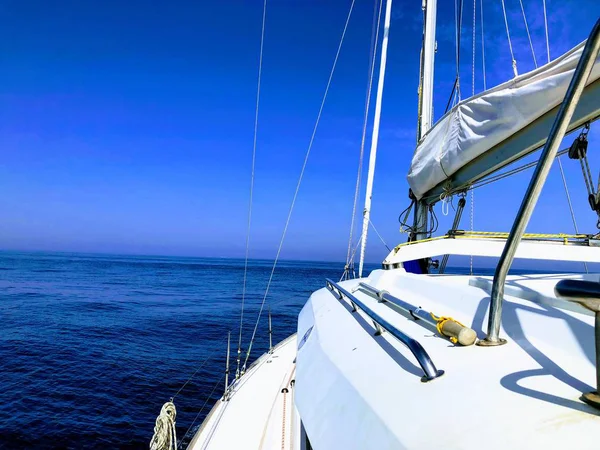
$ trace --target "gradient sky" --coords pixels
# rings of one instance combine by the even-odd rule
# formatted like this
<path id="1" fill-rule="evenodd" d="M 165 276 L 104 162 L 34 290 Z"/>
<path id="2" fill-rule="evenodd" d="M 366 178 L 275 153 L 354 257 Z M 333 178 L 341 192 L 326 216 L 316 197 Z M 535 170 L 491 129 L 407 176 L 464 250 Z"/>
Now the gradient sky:
<path id="1" fill-rule="evenodd" d="M 262 1 L 143 2 L 139 1 L 7 1 L 0 8 L 0 248 L 7 249 L 243 257 L 249 188 Z M 272 0 L 268 3 L 256 169 L 255 199 L 251 240 L 251 257 L 273 259 L 351 0 Z M 373 1 L 357 0 L 281 257 L 285 259 L 345 260 L 361 133 L 369 57 Z M 398 232 L 398 213 L 408 205 L 406 175 L 414 148 L 421 25 L 421 0 L 394 1 L 373 205 L 372 219 L 390 247 L 407 239 Z M 531 171 L 476 192 L 474 216 L 475 230 L 509 231 Z M 600 12 L 598 0 L 571 2 L 548 0 L 551 56 L 556 57 L 586 38 Z M 434 116 L 441 117 L 455 77 L 454 2 L 439 2 Z M 484 0 L 487 87 L 493 86 L 513 76 L 500 1 Z M 554 167 L 528 230 L 532 232 L 569 232 L 573 230 L 558 169 Z M 596 219 L 589 209 L 578 162 L 563 159 L 581 232 L 595 232 Z M 520 74 L 534 68 L 518 0 L 507 0 L 510 30 Z M 473 3 L 465 2 L 461 57 L 461 82 L 463 98 L 471 95 Z M 524 0 L 537 58 L 546 61 L 541 0 Z M 600 124 L 590 134 L 590 162 L 595 176 L 600 166 Z M 476 93 L 483 89 L 479 3 L 477 15 Z M 367 260 L 380 261 L 387 252 L 377 237 L 370 233 Z M 449 228 L 453 217 L 444 217 L 437 206 L 441 232 Z M 462 227 L 469 228 L 469 214 L 464 215 Z"/>

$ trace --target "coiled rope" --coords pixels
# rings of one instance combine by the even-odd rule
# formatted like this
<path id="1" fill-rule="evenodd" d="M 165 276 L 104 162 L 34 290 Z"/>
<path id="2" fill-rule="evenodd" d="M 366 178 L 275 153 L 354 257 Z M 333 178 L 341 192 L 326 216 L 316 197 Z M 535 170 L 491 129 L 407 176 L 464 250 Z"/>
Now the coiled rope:
<path id="1" fill-rule="evenodd" d="M 164 404 L 158 417 L 157 417 L 153 436 L 150 443 L 150 450 L 176 450 L 177 445 L 175 421 L 176 417 L 176 409 L 173 402 L 169 401 Z"/>
<path id="2" fill-rule="evenodd" d="M 153 436 L 150 443 L 150 450 L 176 450 L 176 437 L 175 426 L 176 410 L 174 400 L 183 390 L 214 355 L 221 350 L 219 345 L 224 342 L 225 338 L 222 339 L 216 343 L 214 349 L 201 363 L 196 370 L 183 384 L 170 400 L 163 405 L 157 418 Z"/>

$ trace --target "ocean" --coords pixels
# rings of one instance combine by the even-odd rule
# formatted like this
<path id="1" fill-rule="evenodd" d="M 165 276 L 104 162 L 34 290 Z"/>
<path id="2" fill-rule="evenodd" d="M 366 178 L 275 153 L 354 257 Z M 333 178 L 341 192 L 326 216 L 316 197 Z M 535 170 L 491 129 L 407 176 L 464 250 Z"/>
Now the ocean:
<path id="1" fill-rule="evenodd" d="M 148 448 L 156 418 L 163 403 L 169 400 L 189 380 L 174 400 L 177 408 L 177 433 L 179 440 L 190 430 L 184 441 L 184 447 L 223 390 L 222 379 L 225 368 L 227 332 L 232 332 L 232 368 L 234 373 L 239 331 L 244 260 L 46 253 L 0 252 L 0 448 L 119 449 Z M 271 306 L 274 344 L 295 332 L 297 315 L 311 292 L 324 286 L 325 278 L 339 279 L 343 270 L 342 263 L 281 261 L 277 267 L 249 362 L 253 361 L 268 349 L 267 307 Z M 242 341 L 242 347 L 246 349 L 254 328 L 273 261 L 251 260 L 249 264 Z"/>

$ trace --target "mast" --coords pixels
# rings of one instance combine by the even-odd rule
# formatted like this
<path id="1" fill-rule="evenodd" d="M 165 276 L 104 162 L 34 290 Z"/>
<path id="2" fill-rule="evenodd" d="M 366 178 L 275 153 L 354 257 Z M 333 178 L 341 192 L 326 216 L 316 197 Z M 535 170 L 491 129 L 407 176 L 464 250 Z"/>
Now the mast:
<path id="1" fill-rule="evenodd" d="M 433 89 L 434 67 L 436 40 L 435 40 L 437 8 L 437 0 L 423 0 L 424 20 L 423 46 L 421 57 L 421 75 L 419 93 L 418 140 L 419 142 L 432 126 L 433 122 Z M 414 229 L 415 231 L 414 239 L 419 240 L 427 237 L 426 233 L 428 220 L 428 212 L 426 204 L 422 202 L 418 202 L 415 211 Z"/>
<path id="2" fill-rule="evenodd" d="M 391 14 L 392 0 L 386 0 L 386 9 L 384 23 L 384 28 L 381 52 L 380 61 L 379 77 L 378 81 L 373 130 L 371 143 L 365 201 L 365 205 L 363 215 L 363 222 L 361 240 L 361 247 L 359 267 L 359 278 L 362 277 L 362 273 L 364 262 L 368 228 L 370 220 L 370 215 L 372 192 L 378 140 L 384 82 L 387 55 L 387 51 Z"/>

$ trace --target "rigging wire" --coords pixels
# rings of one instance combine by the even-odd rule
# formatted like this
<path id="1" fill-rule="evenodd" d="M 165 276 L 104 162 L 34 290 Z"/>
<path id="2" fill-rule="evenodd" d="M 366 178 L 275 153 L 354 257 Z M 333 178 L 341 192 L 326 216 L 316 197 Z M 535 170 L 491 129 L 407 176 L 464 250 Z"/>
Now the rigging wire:
<path id="1" fill-rule="evenodd" d="M 579 230 L 576 219 L 568 187 L 567 181 L 562 163 L 560 156 L 557 156 L 558 165 L 562 180 L 570 212 L 570 213 L 574 228 L 576 234 L 579 234 Z M 544 24 L 547 55 L 547 62 L 549 63 L 551 60 L 549 42 L 549 36 L 547 18 L 546 1 L 542 0 L 543 2 Z M 587 262 L 583 262 L 586 273 L 589 273 Z M 535 57 L 535 53 L 533 53 L 533 45 L 532 47 L 532 51 L 534 58 L 534 62 L 537 69 L 537 63 Z M 524 14 L 525 23 L 527 24 L 527 22 Z M 530 45 L 532 45 L 531 42 L 531 37 L 530 40 Z"/>
<path id="2" fill-rule="evenodd" d="M 370 54 L 369 76 L 366 96 L 363 126 L 357 175 L 350 230 L 347 253 L 346 268 L 349 268 L 351 264 L 354 260 L 351 256 L 352 244 L 355 225 L 356 211 L 360 190 L 360 185 L 364 154 L 364 148 L 367 134 L 368 114 L 370 107 L 370 103 L 374 74 L 375 62 L 375 58 L 377 51 L 377 46 L 381 19 L 382 5 L 383 0 L 379 0 L 379 11 L 377 14 L 377 1 L 374 2 L 374 7 Z"/>
<path id="3" fill-rule="evenodd" d="M 345 268 L 345 270 L 340 279 L 340 281 L 344 281 L 344 280 L 349 278 L 350 272 L 352 272 L 353 279 L 354 278 L 356 278 L 355 274 L 354 267 L 349 267 L 351 268 Z M 354 261 L 355 255 L 359 247 L 362 240 L 362 236 L 360 236 L 353 250 L 351 255 L 350 260 Z M 274 304 L 277 304 L 281 302 L 278 302 Z"/>
<path id="4" fill-rule="evenodd" d="M 220 378 L 215 384 L 212 389 L 210 393 L 207 397 L 204 403 L 192 422 L 192 423 L 189 427 L 186 432 L 181 439 L 180 443 L 178 447 L 181 447 L 181 445 L 184 441 L 185 438 L 188 434 L 196 422 L 206 406 L 208 402 L 212 397 L 215 391 L 218 386 L 223 380 L 225 374 L 223 373 Z"/>
<path id="5" fill-rule="evenodd" d="M 476 54 L 476 11 L 477 0 L 473 0 L 473 9 L 472 32 L 472 96 L 476 95 L 475 94 L 475 76 Z M 475 200 L 474 196 L 475 192 L 471 190 L 470 197 L 470 228 L 472 232 L 474 229 L 474 204 Z M 470 274 L 473 275 L 473 255 L 470 255 Z"/>
<path id="6" fill-rule="evenodd" d="M 523 0 L 519 0 L 525 26 L 526 32 L 531 50 L 535 67 L 537 68 L 538 66 L 536 57 L 529 29 L 525 11 L 523 3 Z"/>
<path id="7" fill-rule="evenodd" d="M 486 77 L 485 53 L 484 36 L 484 21 L 483 4 L 483 0 L 480 0 L 480 11 L 481 33 L 481 40 L 482 62 L 483 88 L 485 92 L 487 90 Z"/>
<path id="8" fill-rule="evenodd" d="M 243 279 L 242 299 L 241 306 L 238 344 L 237 359 L 236 378 L 239 378 L 239 372 L 241 355 L 242 335 L 243 328 L 244 310 L 247 282 L 247 275 L 249 251 L 249 244 L 251 224 L 255 168 L 257 141 L 260 96 L 264 43 L 266 16 L 267 0 L 264 0 L 263 7 L 261 36 L 260 47 L 258 75 L 255 113 L 254 130 L 252 159 L 251 170 L 251 177 L 248 216 L 246 239 L 245 257 Z"/>
<path id="9" fill-rule="evenodd" d="M 516 174 L 533 167 L 537 164 L 537 161 L 533 161 L 510 170 L 478 180 L 469 185 L 462 185 L 452 189 L 445 194 L 447 195 L 452 195 L 460 192 L 471 191 L 490 184 Z M 428 201 L 439 198 L 438 194 L 422 198 L 423 201 Z M 567 148 L 557 152 L 557 157 L 561 156 L 568 153 L 569 149 Z"/>
<path id="10" fill-rule="evenodd" d="M 508 22 L 504 0 L 501 0 L 502 7 L 504 19 L 505 22 L 508 41 L 510 51 L 512 60 L 512 66 L 515 78 L 516 77 L 518 76 L 517 65 L 516 59 L 515 59 L 510 35 Z"/>
<path id="11" fill-rule="evenodd" d="M 547 54 L 547 62 L 549 63 L 551 59 L 550 55 L 549 42 L 548 26 L 547 17 L 546 4 L 546 0 L 542 0 L 543 2 L 544 23 L 545 29 L 546 46 Z"/>
<path id="12" fill-rule="evenodd" d="M 189 383 L 214 355 L 217 351 L 221 351 L 220 345 L 224 342 L 226 337 L 224 337 L 219 341 L 217 343 L 213 343 L 214 349 L 203 361 L 197 369 L 173 396 L 171 399 L 172 402 L 176 398 Z"/>
<path id="13" fill-rule="evenodd" d="M 516 174 L 533 167 L 539 162 L 533 161 L 523 165 L 495 175 L 489 177 L 478 181 L 472 184 L 467 190 L 473 190 L 501 180 L 508 177 Z M 568 153 L 569 149 L 563 149 L 557 153 L 557 158 L 567 153 Z"/>
<path id="14" fill-rule="evenodd" d="M 388 251 L 391 252 L 391 250 L 389 246 L 386 243 L 370 219 L 369 218 L 369 222 L 376 234 L 379 238 Z"/>
<path id="15" fill-rule="evenodd" d="M 295 204 L 307 164 L 316 134 L 332 80 L 339 57 L 346 33 L 356 0 L 352 0 L 337 50 L 329 76 L 323 97 L 309 143 L 293 197 L 287 217 L 282 235 L 266 288 L 252 335 L 243 366 L 242 372 L 244 372 L 251 352 L 260 320 L 269 291 L 285 238 Z"/>
<path id="16" fill-rule="evenodd" d="M 454 82 L 444 113 L 447 113 L 451 106 L 453 106 L 461 99 L 460 86 L 460 57 L 461 39 L 463 0 L 455 0 L 455 46 L 456 68 L 456 73 Z"/>
<path id="17" fill-rule="evenodd" d="M 472 91 L 471 95 L 474 96 L 475 94 L 475 74 L 476 52 L 476 5 L 477 0 L 473 0 L 473 10 L 472 33 Z"/>

